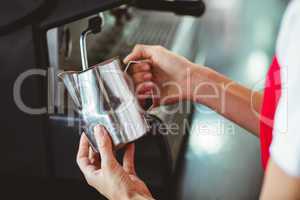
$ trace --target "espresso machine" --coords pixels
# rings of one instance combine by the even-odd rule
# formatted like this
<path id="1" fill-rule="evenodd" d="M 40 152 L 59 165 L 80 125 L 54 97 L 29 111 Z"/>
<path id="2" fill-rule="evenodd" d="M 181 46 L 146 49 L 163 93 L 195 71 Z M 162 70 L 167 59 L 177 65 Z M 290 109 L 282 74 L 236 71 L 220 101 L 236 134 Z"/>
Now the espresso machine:
<path id="1" fill-rule="evenodd" d="M 3 108 L 1 117 L 2 137 L 0 141 L 1 167 L 0 165 L 1 184 L 4 194 L 10 195 L 10 199 L 24 198 L 29 199 L 58 199 L 67 198 L 80 199 L 84 198 L 98 199 L 99 195 L 87 186 L 76 164 L 76 155 L 81 127 L 81 121 L 74 110 L 64 87 L 57 78 L 57 73 L 64 70 L 78 69 L 81 63 L 80 58 L 79 37 L 91 18 L 98 16 L 102 19 L 104 23 L 100 33 L 88 40 L 89 60 L 91 64 L 99 63 L 103 60 L 117 56 L 123 59 L 137 43 L 156 45 L 162 45 L 193 60 L 197 47 L 194 42 L 198 30 L 197 19 L 204 13 L 205 7 L 202 1 L 182 0 L 169 1 L 157 0 L 153 1 L 141 0 L 32 0 L 11 0 L 3 2 L 0 8 L 0 52 L 1 74 L 1 89 L 4 94 L 0 101 Z M 137 148 L 136 162 L 138 174 L 149 186 L 158 199 L 170 199 L 169 194 L 174 182 L 187 134 L 183 125 L 178 135 L 162 134 L 150 134 L 136 142 Z M 170 116 L 160 115 L 159 109 L 154 113 L 165 122 L 174 121 L 183 124 L 183 119 L 188 119 L 191 111 L 191 105 L 184 105 L 185 112 Z M 185 38 L 190 38 L 189 43 Z"/>

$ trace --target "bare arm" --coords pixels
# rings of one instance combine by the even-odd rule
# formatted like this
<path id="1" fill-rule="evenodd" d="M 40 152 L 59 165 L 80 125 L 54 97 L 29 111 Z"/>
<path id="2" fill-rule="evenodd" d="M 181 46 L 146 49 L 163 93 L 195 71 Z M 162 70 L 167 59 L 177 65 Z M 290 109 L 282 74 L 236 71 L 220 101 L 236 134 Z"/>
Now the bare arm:
<path id="1" fill-rule="evenodd" d="M 295 178 L 288 175 L 271 159 L 269 162 L 267 170 L 261 195 L 261 200 L 279 200 L 283 199 L 288 200 L 299 200 L 300 198 L 300 178 Z"/>
<path id="2" fill-rule="evenodd" d="M 254 91 L 231 80 L 225 76 L 215 71 L 205 67 L 199 67 L 195 67 L 192 73 L 192 90 L 190 90 L 194 93 L 190 95 L 193 101 L 199 103 L 203 104 L 209 107 L 235 123 L 255 134 L 257 136 L 259 136 L 259 115 L 262 103 L 263 97 L 262 93 Z"/>
<path id="3" fill-rule="evenodd" d="M 133 80 L 137 87 L 144 93 L 148 90 L 153 90 L 153 88 L 158 88 L 160 92 L 158 104 L 167 104 L 176 103 L 182 100 L 189 100 L 206 105 L 219 113 L 229 119 L 258 136 L 259 136 L 259 115 L 262 102 L 262 94 L 251 90 L 231 80 L 225 76 L 207 67 L 194 64 L 184 58 L 169 51 L 162 47 L 156 46 L 137 45 L 133 51 L 123 62 L 127 63 L 132 60 L 148 60 L 149 65 L 144 63 L 135 65 L 132 70 L 132 74 Z"/>

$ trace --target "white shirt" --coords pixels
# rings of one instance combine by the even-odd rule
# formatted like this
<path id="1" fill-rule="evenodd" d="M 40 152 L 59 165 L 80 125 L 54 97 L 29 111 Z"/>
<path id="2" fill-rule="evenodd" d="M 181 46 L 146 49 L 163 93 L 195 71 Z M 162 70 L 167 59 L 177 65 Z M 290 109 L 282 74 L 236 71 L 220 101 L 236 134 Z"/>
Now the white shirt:
<path id="1" fill-rule="evenodd" d="M 300 177 L 300 0 L 293 0 L 288 7 L 282 23 L 281 29 L 277 43 L 276 55 L 281 68 L 282 92 L 276 112 L 275 117 L 273 133 L 273 139 L 270 150 L 271 157 L 278 166 L 291 176 Z"/>

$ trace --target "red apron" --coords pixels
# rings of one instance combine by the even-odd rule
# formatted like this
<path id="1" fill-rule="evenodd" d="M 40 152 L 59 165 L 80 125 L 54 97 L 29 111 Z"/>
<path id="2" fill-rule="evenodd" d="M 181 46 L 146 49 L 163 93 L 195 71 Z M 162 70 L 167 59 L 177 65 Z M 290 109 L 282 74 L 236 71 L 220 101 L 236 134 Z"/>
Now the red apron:
<path id="1" fill-rule="evenodd" d="M 264 92 L 264 96 L 261 113 L 260 120 L 260 137 L 261 145 L 262 163 L 265 170 L 270 156 L 270 154 L 269 150 L 272 140 L 272 136 L 274 121 L 275 114 L 276 110 L 281 94 L 281 85 L 280 66 L 276 57 L 274 57 L 273 61 L 267 75 L 267 78 Z"/>

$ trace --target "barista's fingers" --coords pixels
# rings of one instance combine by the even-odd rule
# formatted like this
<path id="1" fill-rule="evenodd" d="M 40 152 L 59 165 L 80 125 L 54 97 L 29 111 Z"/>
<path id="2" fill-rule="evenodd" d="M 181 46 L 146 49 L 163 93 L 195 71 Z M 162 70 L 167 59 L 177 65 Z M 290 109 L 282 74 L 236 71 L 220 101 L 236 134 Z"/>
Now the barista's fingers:
<path id="1" fill-rule="evenodd" d="M 93 151 L 91 147 L 89 149 L 89 158 L 91 162 L 93 158 Z"/>
<path id="2" fill-rule="evenodd" d="M 129 69 L 129 73 L 132 74 L 140 72 L 147 72 L 151 71 L 151 65 L 145 61 L 146 62 L 142 62 L 137 64 L 133 64 Z"/>
<path id="3" fill-rule="evenodd" d="M 142 45 L 138 45 L 140 44 L 136 45 L 131 53 L 124 59 L 124 63 L 128 63 L 128 62 L 133 60 L 150 59 L 150 61 L 153 54 L 153 48 L 152 46 Z"/>
<path id="4" fill-rule="evenodd" d="M 100 155 L 93 150 L 91 146 L 89 150 L 89 155 L 90 163 L 99 169 L 101 165 L 100 164 Z"/>
<path id="5" fill-rule="evenodd" d="M 145 101 L 150 98 L 152 98 L 153 94 L 152 95 L 152 91 L 145 91 L 147 92 L 137 94 L 137 98 L 142 106 L 143 104 L 144 106 Z"/>
<path id="6" fill-rule="evenodd" d="M 136 95 L 138 96 L 136 96 L 139 102 L 139 104 L 141 107 L 141 109 L 144 109 L 146 104 L 146 100 L 150 98 L 151 98 L 152 92 L 153 91 L 148 91 L 148 92 L 137 94 Z"/>
<path id="7" fill-rule="evenodd" d="M 88 158 L 89 152 L 89 143 L 87 138 L 85 134 L 86 133 L 82 133 L 80 140 L 78 153 L 77 155 L 77 159 L 86 158 Z"/>
<path id="8" fill-rule="evenodd" d="M 128 173 L 134 175 L 136 175 L 134 160 L 135 149 L 135 145 L 132 143 L 133 144 L 129 144 L 126 149 L 125 152 L 123 159 L 123 169 Z"/>
<path id="9" fill-rule="evenodd" d="M 153 92 L 150 90 L 148 91 L 146 91 L 142 93 L 140 93 L 138 97 L 140 97 L 140 99 L 147 99 L 152 96 L 153 96 Z"/>
<path id="10" fill-rule="evenodd" d="M 144 108 L 145 106 L 149 108 L 150 105 L 149 104 L 147 100 L 151 100 L 151 106 L 152 108 L 156 107 L 160 105 L 160 98 L 158 94 L 157 96 L 153 90 L 148 90 L 150 91 L 147 91 L 143 93 L 139 93 L 137 97 L 141 106 Z"/>
<path id="11" fill-rule="evenodd" d="M 85 134 L 83 133 L 80 140 L 79 149 L 77 155 L 77 163 L 79 167 L 84 174 L 89 173 L 86 171 L 89 171 L 93 168 L 90 168 L 91 164 L 89 158 L 89 143 L 87 138 Z"/>
<path id="12" fill-rule="evenodd" d="M 98 148 L 100 153 L 101 161 L 101 168 L 107 167 L 111 167 L 116 164 L 117 164 L 117 161 L 114 155 L 112 147 L 112 143 L 110 137 L 107 132 L 105 128 L 99 125 L 98 125 L 94 128 L 94 132 L 97 143 Z"/>
<path id="13" fill-rule="evenodd" d="M 137 85 L 136 88 L 136 93 L 139 94 L 144 94 L 150 91 L 153 91 L 155 88 L 155 84 L 153 82 L 149 81 L 145 82 L 143 82 Z"/>
<path id="14" fill-rule="evenodd" d="M 140 72 L 133 74 L 133 80 L 135 84 L 138 84 L 146 81 L 150 81 L 152 78 L 152 74 L 149 72 Z"/>

